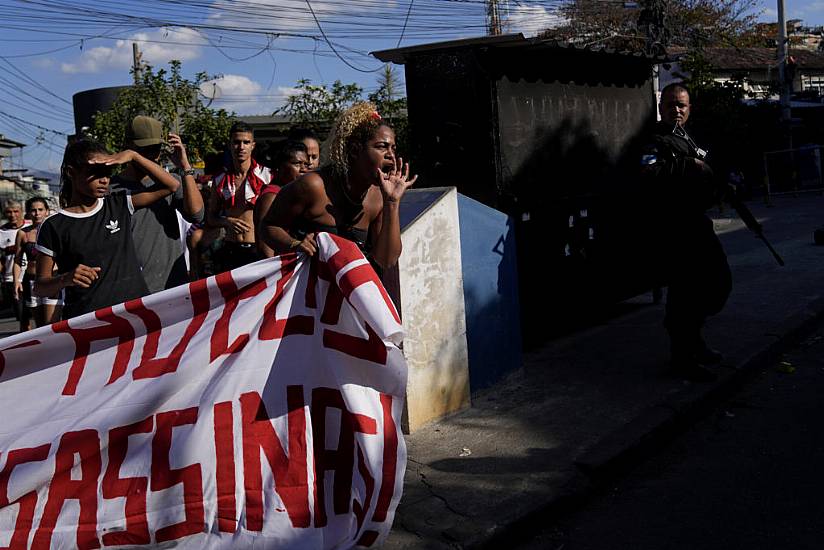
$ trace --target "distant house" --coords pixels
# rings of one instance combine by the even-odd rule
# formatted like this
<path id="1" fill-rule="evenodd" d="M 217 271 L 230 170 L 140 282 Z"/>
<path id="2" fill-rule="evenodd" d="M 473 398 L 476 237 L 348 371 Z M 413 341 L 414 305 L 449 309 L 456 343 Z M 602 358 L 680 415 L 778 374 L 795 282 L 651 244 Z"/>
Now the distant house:
<path id="1" fill-rule="evenodd" d="M 13 150 L 23 150 L 25 144 L 9 139 L 0 134 L 0 206 L 9 200 L 23 201 L 34 196 L 42 196 L 47 198 L 53 207 L 57 205 L 56 198 L 50 188 L 48 178 L 39 177 L 29 174 L 26 168 L 11 168 L 10 161 Z"/>
<path id="2" fill-rule="evenodd" d="M 743 80 L 746 90 L 760 98 L 771 98 L 771 84 L 778 79 L 778 66 L 776 58 L 776 50 L 771 48 L 706 48 L 704 54 L 706 59 L 714 69 L 714 76 L 717 81 L 727 81 L 737 79 Z M 792 85 L 792 92 L 805 92 L 824 96 L 824 53 L 799 49 L 791 49 L 790 54 L 795 66 Z M 659 66 L 659 90 L 671 82 L 681 80 L 678 75 L 684 73 L 677 62 Z M 676 60 L 687 54 L 687 48 L 670 48 L 669 55 Z"/>
<path id="3" fill-rule="evenodd" d="M 7 163 L 7 159 L 10 159 L 14 150 L 24 148 L 25 144 L 9 139 L 0 134 L 0 176 L 3 176 L 4 168 L 8 169 Z"/>
<path id="4" fill-rule="evenodd" d="M 250 125 L 254 129 L 256 142 L 273 141 L 277 141 L 282 140 L 289 130 L 292 124 L 291 118 L 285 115 L 239 115 L 238 119 Z"/>
<path id="5" fill-rule="evenodd" d="M 788 31 L 790 44 L 792 50 L 800 49 L 814 51 L 822 51 L 824 32 L 824 27 L 820 26 L 807 26 L 803 25 L 803 21 L 798 19 L 788 21 Z"/>

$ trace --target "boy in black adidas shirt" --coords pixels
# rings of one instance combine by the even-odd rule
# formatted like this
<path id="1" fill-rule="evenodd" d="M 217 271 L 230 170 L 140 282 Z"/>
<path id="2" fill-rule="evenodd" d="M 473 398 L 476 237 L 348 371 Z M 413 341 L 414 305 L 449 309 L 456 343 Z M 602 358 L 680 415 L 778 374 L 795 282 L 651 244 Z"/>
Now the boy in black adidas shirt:
<path id="1" fill-rule="evenodd" d="M 110 156 L 101 145 L 90 141 L 82 140 L 71 144 L 66 148 L 61 173 L 61 186 L 60 197 L 63 210 L 49 217 L 42 223 L 37 240 L 37 250 L 42 253 L 38 260 L 35 293 L 42 296 L 54 295 L 62 288 L 66 289 L 63 317 L 67 319 L 149 294 L 142 276 L 130 229 L 131 216 L 135 209 L 144 207 L 174 192 L 180 183 L 155 163 L 129 149 Z M 141 166 L 158 184 L 149 190 L 133 197 L 127 193 L 108 194 L 111 166 L 132 162 Z M 56 263 L 57 273 L 52 272 Z"/>

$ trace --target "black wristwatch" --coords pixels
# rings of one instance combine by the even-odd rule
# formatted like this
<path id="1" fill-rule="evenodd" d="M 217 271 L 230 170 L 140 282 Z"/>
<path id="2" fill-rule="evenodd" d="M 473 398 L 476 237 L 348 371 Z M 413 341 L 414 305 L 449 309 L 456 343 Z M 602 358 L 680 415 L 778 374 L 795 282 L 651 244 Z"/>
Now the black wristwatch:
<path id="1" fill-rule="evenodd" d="M 189 176 L 194 176 L 195 174 L 195 169 L 191 168 L 189 169 L 181 169 L 178 171 L 179 175 L 184 176 L 182 177 Z"/>

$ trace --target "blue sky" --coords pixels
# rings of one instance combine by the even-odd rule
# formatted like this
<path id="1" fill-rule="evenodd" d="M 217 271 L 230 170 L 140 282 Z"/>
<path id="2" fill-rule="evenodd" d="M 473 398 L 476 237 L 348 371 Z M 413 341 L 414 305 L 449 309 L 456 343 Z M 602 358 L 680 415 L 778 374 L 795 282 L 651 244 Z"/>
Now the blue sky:
<path id="1" fill-rule="evenodd" d="M 12 160 L 15 166 L 58 172 L 66 135 L 73 132 L 71 101 L 73 93 L 93 88 L 129 84 L 133 42 L 137 41 L 146 61 L 158 68 L 172 59 L 181 59 L 186 77 L 201 71 L 217 76 L 222 96 L 212 104 L 240 114 L 268 114 L 281 105 L 299 78 L 330 84 L 336 79 L 360 84 L 367 92 L 376 88 L 376 71 L 381 65 L 367 52 L 407 45 L 482 35 L 485 29 L 485 2 L 481 0 L 411 0 L 391 0 L 246 0 L 0 0 L 0 134 L 29 145 Z M 558 20 L 553 10 L 558 4 L 552 0 L 506 1 L 509 30 L 530 35 Z M 787 3 L 788 18 L 799 18 L 809 25 L 824 25 L 824 1 Z M 766 7 L 764 20 L 775 20 L 775 6 Z"/>

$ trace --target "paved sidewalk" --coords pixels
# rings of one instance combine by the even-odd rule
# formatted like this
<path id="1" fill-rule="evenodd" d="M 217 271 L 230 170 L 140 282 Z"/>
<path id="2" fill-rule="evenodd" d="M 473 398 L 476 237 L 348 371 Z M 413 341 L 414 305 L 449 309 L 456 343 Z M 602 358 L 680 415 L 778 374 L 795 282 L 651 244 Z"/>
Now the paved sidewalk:
<path id="1" fill-rule="evenodd" d="M 0 310 L 0 339 L 16 334 L 19 330 L 19 322 L 13 318 L 12 313 L 10 309 Z"/>
<path id="2" fill-rule="evenodd" d="M 473 399 L 473 408 L 424 428 L 406 438 L 409 456 L 404 492 L 386 548 L 437 548 L 498 547 L 531 521 L 572 504 L 617 469 L 638 459 L 650 445 L 688 423 L 702 404 L 712 401 L 765 360 L 779 353 L 824 313 L 824 248 L 812 245 L 813 230 L 824 224 L 824 197 L 808 195 L 775 199 L 772 209 L 756 203 L 749 204 L 787 265 L 779 268 L 763 245 L 735 218 L 716 215 L 716 227 L 727 251 L 734 278 L 734 290 L 724 311 L 710 321 L 705 332 L 709 343 L 726 354 L 725 365 L 719 368 L 720 381 L 709 384 L 690 383 L 668 376 L 666 369 L 668 357 L 667 338 L 661 326 L 663 305 L 653 305 L 649 294 L 623 304 L 627 312 L 599 325 L 547 344 L 540 350 L 525 355 L 523 369 Z"/>

